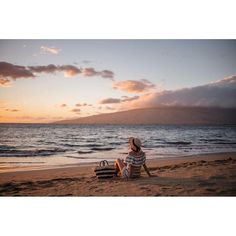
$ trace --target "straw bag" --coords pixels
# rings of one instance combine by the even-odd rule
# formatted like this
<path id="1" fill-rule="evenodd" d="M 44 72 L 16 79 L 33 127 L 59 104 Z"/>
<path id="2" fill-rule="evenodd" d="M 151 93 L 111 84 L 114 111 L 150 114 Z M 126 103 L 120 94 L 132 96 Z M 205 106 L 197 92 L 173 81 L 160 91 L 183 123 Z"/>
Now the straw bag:
<path id="1" fill-rule="evenodd" d="M 106 160 L 104 160 L 99 163 L 99 167 L 98 165 L 94 170 L 94 172 L 95 172 L 98 179 L 110 179 L 114 177 L 116 170 L 116 169 L 114 165 L 109 165 L 108 161 Z"/>

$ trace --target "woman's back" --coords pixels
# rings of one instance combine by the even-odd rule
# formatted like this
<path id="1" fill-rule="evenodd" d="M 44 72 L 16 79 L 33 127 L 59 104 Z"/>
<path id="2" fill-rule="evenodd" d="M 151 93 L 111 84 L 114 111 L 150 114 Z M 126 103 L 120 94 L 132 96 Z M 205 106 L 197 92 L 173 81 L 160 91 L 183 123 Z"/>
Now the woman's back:
<path id="1" fill-rule="evenodd" d="M 128 166 L 130 164 L 136 166 L 141 166 L 145 163 L 146 159 L 146 156 L 144 152 L 142 151 L 138 152 L 130 151 L 128 154 L 128 155 L 125 160 L 125 164 L 126 162 Z"/>

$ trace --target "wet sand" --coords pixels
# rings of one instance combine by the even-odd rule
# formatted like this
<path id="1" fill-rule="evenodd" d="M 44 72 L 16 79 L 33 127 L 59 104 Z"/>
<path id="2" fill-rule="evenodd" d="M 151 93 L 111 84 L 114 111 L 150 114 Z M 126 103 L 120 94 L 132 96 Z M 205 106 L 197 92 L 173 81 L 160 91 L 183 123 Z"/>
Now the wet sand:
<path id="1" fill-rule="evenodd" d="M 216 154 L 198 155 L 190 157 L 185 157 L 168 160 L 148 160 L 147 164 L 153 176 L 149 178 L 146 173 L 142 169 L 142 176 L 138 179 L 126 180 L 118 177 L 111 180 L 98 180 L 95 175 L 94 170 L 95 164 L 51 169 L 38 170 L 16 171 L 0 173 L 0 196 L 236 196 L 236 153 L 226 153 L 222 154 Z"/>

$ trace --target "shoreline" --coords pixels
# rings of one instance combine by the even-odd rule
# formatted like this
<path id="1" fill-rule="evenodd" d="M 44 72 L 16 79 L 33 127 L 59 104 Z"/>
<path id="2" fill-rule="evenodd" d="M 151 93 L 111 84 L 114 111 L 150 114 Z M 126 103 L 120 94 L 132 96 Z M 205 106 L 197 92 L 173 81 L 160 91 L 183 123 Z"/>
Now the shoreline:
<path id="1" fill-rule="evenodd" d="M 81 167 L 85 166 L 88 167 L 92 166 L 93 167 L 97 165 L 98 165 L 101 160 L 97 160 L 99 161 L 86 162 L 82 162 L 73 164 L 49 165 L 39 165 L 25 166 L 5 167 L 0 167 L 0 174 L 3 173 L 9 173 L 29 171 L 51 170 L 55 169 Z M 151 164 L 153 163 L 157 163 L 161 164 L 162 163 L 166 163 L 174 161 L 179 162 L 184 161 L 197 160 L 202 157 L 207 157 L 211 158 L 213 155 L 218 157 L 222 155 L 232 155 L 236 154 L 236 152 L 219 152 L 217 153 L 208 153 L 194 154 L 182 156 L 172 156 L 157 158 L 147 159 L 147 163 Z M 111 163 L 112 165 L 112 161 L 108 161 L 110 165 Z M 28 158 L 32 158 L 34 157 L 30 157 Z M 38 162 L 33 162 L 36 163 Z"/>
<path id="2" fill-rule="evenodd" d="M 147 165 L 154 176 L 149 178 L 146 173 L 142 169 L 141 178 L 127 181 L 121 178 L 117 178 L 110 180 L 98 180 L 95 175 L 94 170 L 95 164 L 50 169 L 38 170 L 17 171 L 13 172 L 0 173 L 0 196 L 236 196 L 236 153 L 222 153 L 220 154 L 211 154 L 195 155 L 190 158 L 183 158 L 172 160 L 147 160 Z"/>

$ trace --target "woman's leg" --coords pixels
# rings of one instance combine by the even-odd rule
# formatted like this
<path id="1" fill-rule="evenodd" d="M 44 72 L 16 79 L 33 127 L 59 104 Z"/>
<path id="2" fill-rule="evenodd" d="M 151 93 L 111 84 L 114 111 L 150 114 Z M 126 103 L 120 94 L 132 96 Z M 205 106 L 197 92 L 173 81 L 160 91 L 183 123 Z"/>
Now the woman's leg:
<path id="1" fill-rule="evenodd" d="M 116 173 L 121 172 L 124 166 L 123 160 L 119 159 L 116 159 L 115 163 L 116 167 Z"/>

